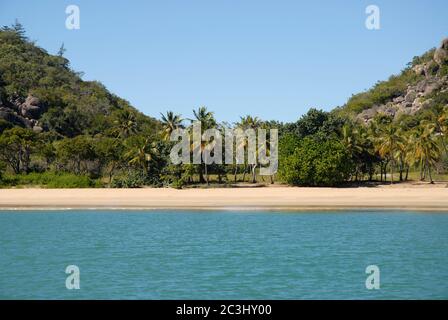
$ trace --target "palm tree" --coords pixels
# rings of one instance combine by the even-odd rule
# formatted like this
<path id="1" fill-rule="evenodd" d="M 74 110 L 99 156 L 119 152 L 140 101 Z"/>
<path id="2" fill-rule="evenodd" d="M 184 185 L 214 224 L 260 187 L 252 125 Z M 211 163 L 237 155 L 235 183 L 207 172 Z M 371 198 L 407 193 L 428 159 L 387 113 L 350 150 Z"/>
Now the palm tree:
<path id="1" fill-rule="evenodd" d="M 217 125 L 213 112 L 207 110 L 206 106 L 201 106 L 197 110 L 193 110 L 194 118 L 201 123 L 201 130 L 205 130 L 213 128 Z M 208 167 L 204 161 L 204 172 L 202 169 L 202 163 L 199 171 L 200 179 L 200 183 L 205 183 L 209 184 Z M 202 153 L 206 146 L 206 142 L 201 139 L 201 143 L 200 148 Z M 205 175 L 205 180 L 204 178 Z"/>
<path id="2" fill-rule="evenodd" d="M 201 124 L 202 130 L 206 130 L 215 127 L 217 123 L 214 117 L 214 113 L 210 111 L 209 112 L 205 106 L 202 106 L 197 109 L 199 110 L 193 110 L 193 113 L 196 120 L 197 121 L 201 122 Z"/>
<path id="3" fill-rule="evenodd" d="M 250 128 L 255 130 L 259 128 L 262 124 L 262 121 L 257 117 L 253 117 L 249 115 L 247 115 L 243 117 L 240 117 L 240 122 L 239 124 L 241 128 L 248 129 Z"/>
<path id="4" fill-rule="evenodd" d="M 439 134 L 441 142 L 445 152 L 445 154 L 448 154 L 448 148 L 446 142 L 446 141 L 448 134 L 448 106 L 445 106 L 443 110 L 437 116 L 436 123 L 435 121 L 436 128 Z"/>
<path id="5" fill-rule="evenodd" d="M 253 117 L 249 115 L 247 115 L 243 117 L 240 117 L 240 122 L 236 126 L 244 131 L 248 129 L 252 129 L 256 131 L 257 129 L 261 127 L 263 123 L 262 122 L 258 117 Z M 251 171 L 252 177 L 251 182 L 254 183 L 256 182 L 256 169 L 257 163 L 249 165 Z M 246 148 L 248 147 L 248 141 L 249 140 L 245 139 L 241 142 L 242 144 L 243 145 L 239 147 L 243 147 Z M 244 171 L 243 178 L 243 182 L 245 175 L 246 171 Z M 257 158 L 258 153 L 254 156 Z"/>
<path id="6" fill-rule="evenodd" d="M 448 153 L 448 149 L 445 141 L 448 134 L 448 106 L 447 106 L 440 112 L 433 112 L 432 117 L 432 119 L 426 122 L 422 121 L 423 126 L 424 125 L 428 125 L 434 127 L 435 131 L 435 133 L 440 139 L 443 149 L 446 153 Z"/>
<path id="7" fill-rule="evenodd" d="M 128 110 L 126 110 L 119 113 L 117 118 L 114 122 L 116 125 L 115 132 L 117 133 L 117 137 L 120 138 L 126 138 L 137 132 L 137 128 L 138 128 L 136 117 L 134 113 Z"/>
<path id="8" fill-rule="evenodd" d="M 347 150 L 356 166 L 355 177 L 355 181 L 359 180 L 358 179 L 358 175 L 360 171 L 359 165 L 361 161 L 360 156 L 363 151 L 362 143 L 360 145 L 360 141 L 362 137 L 362 133 L 358 130 L 351 124 L 344 124 L 341 130 L 341 141 L 345 148 Z"/>
<path id="9" fill-rule="evenodd" d="M 396 153 L 396 159 L 398 160 L 399 164 L 399 180 L 402 181 L 406 181 L 408 180 L 409 170 L 411 165 L 408 160 L 409 156 L 407 155 L 412 151 L 411 146 L 411 136 L 409 132 L 410 131 L 400 131 L 402 135 L 402 143 L 399 144 Z M 405 176 L 403 177 L 404 172 Z"/>
<path id="10" fill-rule="evenodd" d="M 183 128 L 182 124 L 183 118 L 182 120 L 181 115 L 175 114 L 171 111 L 169 111 L 165 114 L 167 115 L 161 114 L 162 120 L 163 129 L 162 130 L 162 138 L 167 142 L 170 138 L 171 133 L 175 130 L 179 128 Z"/>
<path id="11" fill-rule="evenodd" d="M 382 183 L 383 179 L 383 172 L 384 174 L 384 178 L 386 181 L 386 170 L 388 162 L 388 160 L 381 157 L 381 156 L 378 151 L 378 143 L 380 136 L 382 132 L 381 131 L 382 126 L 378 118 L 376 117 L 369 122 L 369 125 L 367 129 L 368 139 L 373 147 L 373 153 L 378 156 L 378 160 L 380 167 L 380 180 Z"/>
<path id="12" fill-rule="evenodd" d="M 436 135 L 434 133 L 435 127 L 429 124 L 425 125 L 421 125 L 414 130 L 411 136 L 410 142 L 412 147 L 411 148 L 412 152 L 409 154 L 408 159 L 411 163 L 419 163 L 421 170 L 421 179 L 424 179 L 425 174 L 427 171 L 431 184 L 434 183 L 432 178 L 431 169 L 435 164 L 440 157 L 440 150 Z"/>
<path id="13" fill-rule="evenodd" d="M 125 153 L 125 157 L 130 160 L 127 162 L 131 165 L 135 165 L 141 167 L 146 175 L 148 174 L 149 170 L 149 163 L 153 158 L 156 153 L 156 148 L 153 142 L 152 144 L 149 139 L 140 139 L 130 147 L 129 151 Z"/>
<path id="14" fill-rule="evenodd" d="M 395 163 L 395 159 L 398 157 L 397 153 L 402 147 L 403 142 L 403 137 L 398 127 L 394 125 L 390 124 L 386 126 L 381 128 L 380 129 L 380 135 L 377 141 L 377 149 L 379 153 L 382 157 L 388 158 L 391 164 L 390 166 L 391 170 L 391 185 L 393 182 L 393 171 Z"/>
<path id="15" fill-rule="evenodd" d="M 400 121 L 398 124 L 400 134 L 402 135 L 402 143 L 398 147 L 396 154 L 396 158 L 398 162 L 400 172 L 400 181 L 406 180 L 407 182 L 410 167 L 412 164 L 408 161 L 409 157 L 408 154 L 412 151 L 411 146 L 411 137 L 409 124 L 404 121 Z M 404 179 L 403 177 L 404 171 L 406 172 Z"/>

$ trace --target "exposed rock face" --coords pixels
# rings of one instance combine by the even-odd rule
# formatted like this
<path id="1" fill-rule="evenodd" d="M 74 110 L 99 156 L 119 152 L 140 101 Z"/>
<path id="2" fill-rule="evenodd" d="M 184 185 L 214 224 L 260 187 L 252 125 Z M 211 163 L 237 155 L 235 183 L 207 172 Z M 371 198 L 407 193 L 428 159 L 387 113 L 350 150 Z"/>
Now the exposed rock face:
<path id="1" fill-rule="evenodd" d="M 41 132 L 42 130 L 37 119 L 41 114 L 44 110 L 43 106 L 40 103 L 38 98 L 29 95 L 22 104 L 19 100 L 17 100 L 10 102 L 0 102 L 0 119 L 3 119 L 16 125 L 32 129 L 36 132 Z"/>
<path id="2" fill-rule="evenodd" d="M 19 115 L 14 111 L 11 109 L 4 106 L 0 106 L 0 119 L 3 119 L 16 125 L 32 128 L 32 121 Z"/>
<path id="3" fill-rule="evenodd" d="M 43 130 L 43 129 L 41 126 L 37 125 L 36 125 L 32 128 L 33 130 L 33 131 L 37 133 L 41 133 Z"/>
<path id="4" fill-rule="evenodd" d="M 41 105 L 40 104 L 39 99 L 30 95 L 29 94 L 24 103 L 23 103 L 19 106 L 19 110 L 22 116 L 28 118 L 34 119 L 38 118 L 43 111 L 43 109 Z"/>
<path id="5" fill-rule="evenodd" d="M 413 85 L 409 85 L 406 91 L 401 95 L 384 104 L 374 106 L 361 112 L 357 117 L 360 121 L 367 123 L 372 120 L 374 116 L 378 113 L 389 115 L 396 118 L 402 114 L 412 115 L 430 106 L 432 101 L 429 96 L 433 93 L 438 91 L 442 92 L 448 90 L 448 76 L 441 76 L 436 73 L 432 72 L 433 68 L 442 66 L 448 64 L 448 37 L 442 41 L 441 45 L 434 53 L 433 59 L 428 62 L 414 66 L 412 69 L 416 74 L 424 78 Z"/>
<path id="6" fill-rule="evenodd" d="M 448 52 L 445 50 L 441 50 L 440 48 L 436 50 L 434 55 L 434 59 L 439 66 L 441 66 L 448 58 Z"/>

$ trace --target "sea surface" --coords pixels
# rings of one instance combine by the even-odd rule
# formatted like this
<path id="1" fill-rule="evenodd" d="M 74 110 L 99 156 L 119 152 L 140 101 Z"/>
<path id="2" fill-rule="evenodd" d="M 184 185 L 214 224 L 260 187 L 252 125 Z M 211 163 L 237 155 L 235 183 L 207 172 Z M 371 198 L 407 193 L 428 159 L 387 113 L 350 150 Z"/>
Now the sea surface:
<path id="1" fill-rule="evenodd" d="M 390 212 L 293 212 L 184 211 L 0 211 L 0 299 L 254 299 L 448 299 L 448 213 Z M 379 289 L 366 289 L 366 267 L 376 265 L 379 271 Z M 73 264 L 79 268 L 80 289 L 67 290 L 66 279 L 75 275 L 66 273 L 66 267 Z"/>

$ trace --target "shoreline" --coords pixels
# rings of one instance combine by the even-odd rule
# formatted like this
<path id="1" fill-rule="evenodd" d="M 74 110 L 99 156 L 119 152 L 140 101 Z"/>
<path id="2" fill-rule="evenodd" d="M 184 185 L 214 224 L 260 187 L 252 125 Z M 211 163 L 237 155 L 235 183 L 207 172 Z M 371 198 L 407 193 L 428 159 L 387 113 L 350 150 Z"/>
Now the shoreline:
<path id="1" fill-rule="evenodd" d="M 448 188 L 440 186 L 412 186 L 394 185 L 393 186 L 346 188 L 320 188 L 286 187 L 279 186 L 260 188 L 223 188 L 201 189 L 186 189 L 180 190 L 167 188 L 119 189 L 42 189 L 38 188 L 20 189 L 0 189 L 0 211 L 17 211 L 46 210 L 50 211 L 67 210 L 137 210 L 214 211 L 355 211 L 363 210 L 368 211 L 388 210 L 397 211 L 421 211 L 448 212 Z"/>

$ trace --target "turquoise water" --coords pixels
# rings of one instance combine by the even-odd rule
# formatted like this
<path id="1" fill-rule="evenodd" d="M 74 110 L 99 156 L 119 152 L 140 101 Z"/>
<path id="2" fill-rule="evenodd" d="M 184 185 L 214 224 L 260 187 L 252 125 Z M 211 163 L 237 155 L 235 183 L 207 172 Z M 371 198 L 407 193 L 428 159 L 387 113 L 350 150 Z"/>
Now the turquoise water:
<path id="1" fill-rule="evenodd" d="M 2 211 L 0 215 L 0 298 L 50 299 L 241 299 L 425 299 L 429 298 L 448 299 L 448 213 L 380 212 L 319 213 L 243 212 L 188 212 L 98 211 L 12 212 Z M 380 290 L 366 290 L 366 267 L 373 264 L 380 268 Z M 70 264 L 80 268 L 80 290 L 67 290 L 65 269 Z"/>

